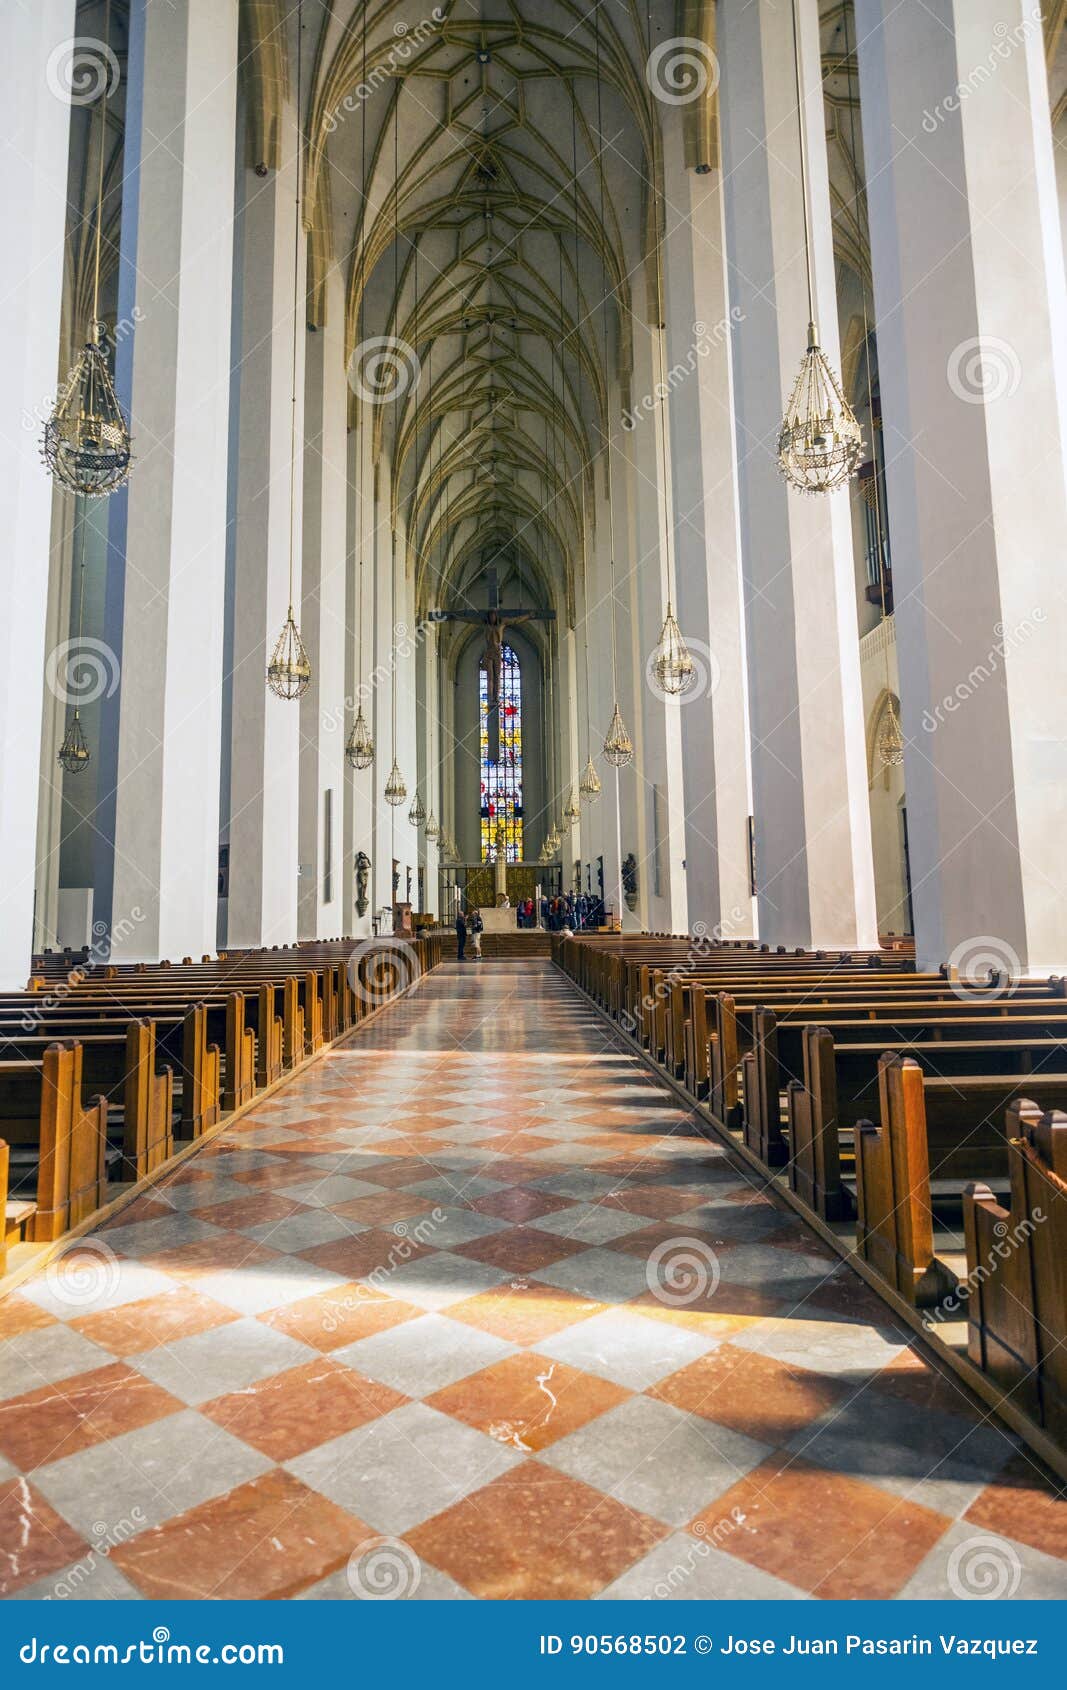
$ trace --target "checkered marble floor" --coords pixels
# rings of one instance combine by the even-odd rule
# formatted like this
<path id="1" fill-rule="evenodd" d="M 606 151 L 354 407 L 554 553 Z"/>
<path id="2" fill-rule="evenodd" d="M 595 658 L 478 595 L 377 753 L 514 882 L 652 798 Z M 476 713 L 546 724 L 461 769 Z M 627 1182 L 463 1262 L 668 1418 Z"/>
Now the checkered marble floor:
<path id="1" fill-rule="evenodd" d="M 989 1594 L 989 1577 L 1021 1598 L 1067 1595 L 1067 1500 L 1031 1457 L 955 1381 L 934 1370 L 866 1287 L 698 1127 L 548 963 L 442 965 L 417 991 L 316 1064 L 0 1305 L 0 1591 L 20 1597 L 135 1597 L 842 1598 Z"/>

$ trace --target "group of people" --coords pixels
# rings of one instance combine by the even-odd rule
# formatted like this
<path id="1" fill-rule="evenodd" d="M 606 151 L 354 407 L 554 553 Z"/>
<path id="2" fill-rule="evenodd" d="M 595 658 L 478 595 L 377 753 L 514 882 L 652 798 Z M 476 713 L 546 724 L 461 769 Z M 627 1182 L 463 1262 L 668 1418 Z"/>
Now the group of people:
<path id="1" fill-rule="evenodd" d="M 541 915 L 542 925 L 551 931 L 579 931 L 600 926 L 603 922 L 604 908 L 602 899 L 582 893 L 576 894 L 572 892 L 553 898 L 543 898 L 541 902 Z M 532 899 L 529 903 L 532 912 Z"/>
<path id="2" fill-rule="evenodd" d="M 481 940 L 484 924 L 482 916 L 477 909 L 467 911 L 461 906 L 456 913 L 455 928 L 457 936 L 457 960 L 461 962 L 465 960 L 468 941 L 470 942 L 472 960 L 482 960 Z"/>

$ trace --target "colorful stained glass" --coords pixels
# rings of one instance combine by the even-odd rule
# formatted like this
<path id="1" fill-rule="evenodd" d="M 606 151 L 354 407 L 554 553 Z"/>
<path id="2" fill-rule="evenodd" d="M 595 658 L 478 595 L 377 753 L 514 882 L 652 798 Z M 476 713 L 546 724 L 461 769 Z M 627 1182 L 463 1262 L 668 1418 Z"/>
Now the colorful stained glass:
<path id="1" fill-rule="evenodd" d="M 516 652 L 506 642 L 502 648 L 499 712 L 498 761 L 490 762 L 488 687 L 484 662 L 479 669 L 479 700 L 481 859 L 484 863 L 494 857 L 500 823 L 504 826 L 506 861 L 519 862 L 523 857 L 522 733 L 521 669 Z"/>

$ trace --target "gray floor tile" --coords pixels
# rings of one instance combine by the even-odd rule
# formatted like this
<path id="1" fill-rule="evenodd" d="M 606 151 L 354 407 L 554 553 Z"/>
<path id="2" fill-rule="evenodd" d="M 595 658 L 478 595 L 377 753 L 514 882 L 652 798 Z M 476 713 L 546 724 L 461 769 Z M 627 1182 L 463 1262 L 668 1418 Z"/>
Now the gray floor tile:
<path id="1" fill-rule="evenodd" d="M 504 1282 L 510 1276 L 501 1270 L 446 1251 L 440 1251 L 397 1266 L 388 1275 L 389 1294 L 428 1309 L 440 1309 Z"/>
<path id="2" fill-rule="evenodd" d="M 106 1554 L 87 1549 L 85 1557 L 58 1572 L 20 1589 L 5 1600 L 101 1601 L 142 1600 L 142 1593 L 133 1586 L 111 1562 Z"/>
<path id="3" fill-rule="evenodd" d="M 686 1415 L 669 1405 L 636 1396 L 543 1451 L 541 1459 L 638 1510 L 673 1525 L 683 1525 L 763 1459 L 767 1448 L 739 1434 Z"/>
<path id="4" fill-rule="evenodd" d="M 785 1316 L 763 1321 L 734 1335 L 731 1340 L 736 1346 L 764 1354 L 784 1363 L 831 1375 L 840 1375 L 859 1384 L 892 1362 L 906 1346 L 902 1335 L 891 1327 L 873 1327 L 858 1323 L 828 1320 L 810 1304 Z M 733 1280 L 730 1267 L 738 1251 L 732 1251 L 722 1257 L 723 1280 Z"/>
<path id="5" fill-rule="evenodd" d="M 429 1313 L 332 1352 L 333 1358 L 412 1397 L 424 1397 L 517 1351 L 514 1345 L 443 1315 Z"/>
<path id="6" fill-rule="evenodd" d="M 310 1209 L 279 1220 L 237 1229 L 249 1237 L 281 1252 L 292 1254 L 365 1230 L 364 1224 L 337 1216 L 327 1209 Z"/>
<path id="7" fill-rule="evenodd" d="M 272 1468 L 273 1462 L 190 1409 L 186 1410 L 38 1469 L 32 1481 L 57 1511 L 92 1542 L 101 1523 L 112 1541 L 123 1541 L 212 1497 L 218 1496 Z"/>
<path id="8" fill-rule="evenodd" d="M 292 1368 L 317 1357 L 316 1351 L 254 1319 L 247 1318 L 169 1343 L 130 1359 L 130 1364 L 187 1404 L 202 1403 L 231 1392 L 241 1390 L 268 1375 Z"/>
<path id="9" fill-rule="evenodd" d="M 620 1304 L 647 1291 L 646 1264 L 641 1259 L 605 1248 L 592 1248 L 535 1273 L 530 1277 L 599 1301 Z"/>
<path id="10" fill-rule="evenodd" d="M 945 1533 L 897 1594 L 900 1599 L 939 1600 L 996 1600 L 1001 1599 L 1067 1601 L 1067 1565 L 1057 1557 L 1051 1557 L 1017 1541 L 975 1528 L 962 1520 Z"/>
<path id="11" fill-rule="evenodd" d="M 0 1345 L 0 1398 L 7 1399 L 26 1394 L 70 1376 L 113 1364 L 114 1355 L 60 1323 L 4 1340 Z"/>
<path id="12" fill-rule="evenodd" d="M 599 1594 L 598 1600 L 683 1600 L 724 1602 L 738 1600 L 808 1600 L 805 1592 L 714 1547 L 710 1541 L 679 1530 L 664 1540 Z"/>
<path id="13" fill-rule="evenodd" d="M 699 1358 L 717 1345 L 719 1339 L 639 1314 L 628 1308 L 618 1308 L 577 1323 L 538 1343 L 537 1351 L 635 1391 L 641 1391 Z"/>
<path id="14" fill-rule="evenodd" d="M 412 1403 L 284 1464 L 297 1477 L 382 1533 L 400 1534 L 438 1513 L 516 1464 L 522 1457 L 492 1439 L 420 1403 Z"/>

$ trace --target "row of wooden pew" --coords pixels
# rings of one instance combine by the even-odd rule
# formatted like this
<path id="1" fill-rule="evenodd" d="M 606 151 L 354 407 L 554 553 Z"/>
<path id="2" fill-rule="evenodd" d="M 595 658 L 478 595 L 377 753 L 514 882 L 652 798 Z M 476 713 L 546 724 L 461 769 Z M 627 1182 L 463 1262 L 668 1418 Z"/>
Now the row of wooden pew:
<path id="1" fill-rule="evenodd" d="M 440 939 L 431 934 L 411 941 L 332 941 L 154 965 L 98 966 L 65 958 L 65 968 L 36 966 L 27 991 L 0 993 L 0 1196 L 6 1221 L 0 1240 L 0 1273 L 9 1244 L 51 1242 L 85 1221 L 122 1187 L 161 1170 L 184 1143 L 191 1142 L 408 986 L 440 960 Z"/>
<path id="2" fill-rule="evenodd" d="M 1059 978 L 962 982 L 948 970 L 919 973 L 906 951 L 803 953 L 750 944 L 715 944 L 663 936 L 558 940 L 554 958 L 575 981 L 771 1176 L 787 1183 L 795 1204 L 864 1264 L 873 1283 L 942 1333 L 957 1323 L 972 1360 L 1029 1419 L 1067 1449 L 1067 1113 L 1067 982 Z"/>

